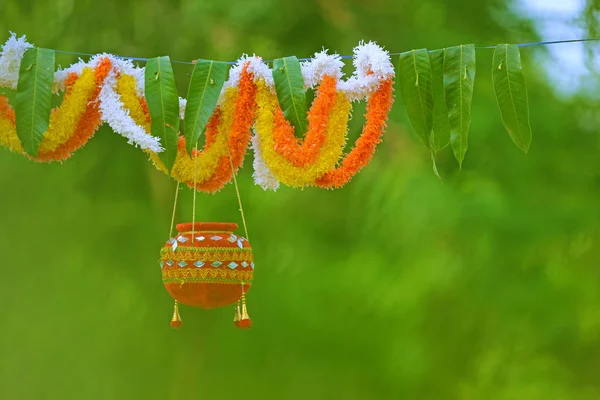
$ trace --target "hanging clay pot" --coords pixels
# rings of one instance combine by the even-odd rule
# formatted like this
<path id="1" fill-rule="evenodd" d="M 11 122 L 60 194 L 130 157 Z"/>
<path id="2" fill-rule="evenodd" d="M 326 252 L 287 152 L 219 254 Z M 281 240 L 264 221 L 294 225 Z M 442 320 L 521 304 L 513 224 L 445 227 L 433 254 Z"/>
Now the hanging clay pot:
<path id="1" fill-rule="evenodd" d="M 234 320 L 234 324 L 241 328 L 248 328 L 252 325 L 245 305 L 245 293 L 249 290 L 253 278 L 254 266 L 251 246 L 248 240 L 234 233 L 238 226 L 234 223 L 216 223 L 198 222 L 177 225 L 178 234 L 169 240 L 161 250 L 160 263 L 164 286 L 171 296 L 176 300 L 171 325 L 176 328 L 181 327 L 181 319 L 179 315 L 178 304 L 208 309 L 225 306 L 237 303 Z"/>

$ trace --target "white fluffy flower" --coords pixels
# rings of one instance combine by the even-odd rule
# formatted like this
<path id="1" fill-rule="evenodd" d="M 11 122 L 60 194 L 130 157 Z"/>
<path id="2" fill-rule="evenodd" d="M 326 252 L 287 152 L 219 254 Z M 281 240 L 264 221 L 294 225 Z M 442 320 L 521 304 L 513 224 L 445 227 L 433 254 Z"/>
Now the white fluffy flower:
<path id="1" fill-rule="evenodd" d="M 344 92 L 351 101 L 359 101 L 365 99 L 378 89 L 380 83 L 394 76 L 395 72 L 388 52 L 373 42 L 365 43 L 361 42 L 354 50 L 353 64 L 355 69 L 354 73 L 347 81 L 342 81 L 338 84 L 338 88 Z"/>
<path id="2" fill-rule="evenodd" d="M 254 182 L 265 190 L 271 190 L 276 191 L 280 185 L 277 179 L 267 166 L 262 156 L 262 153 L 260 148 L 259 139 L 255 132 L 252 138 L 251 143 L 254 153 L 254 157 L 253 166 L 254 170 L 253 174 Z"/>
<path id="3" fill-rule="evenodd" d="M 228 87 L 237 87 L 240 81 L 242 72 L 245 66 L 248 65 L 248 72 L 252 73 L 255 79 L 262 79 L 269 88 L 274 88 L 274 81 L 272 75 L 272 71 L 259 56 L 251 56 L 243 55 L 229 71 L 229 78 L 224 86 L 223 91 Z"/>
<path id="4" fill-rule="evenodd" d="M 2 51 L 0 54 L 0 87 L 5 87 L 13 89 L 17 89 L 17 86 L 21 61 L 26 50 L 33 47 L 33 45 L 27 42 L 26 37 L 24 36 L 17 38 L 15 34 L 11 32 L 11 36 L 2 47 Z"/>
<path id="5" fill-rule="evenodd" d="M 128 139 L 128 143 L 139 147 L 143 149 L 148 149 L 156 153 L 163 151 L 159 138 L 154 137 L 148 134 L 143 127 L 135 123 L 129 112 L 124 106 L 116 90 L 117 74 L 124 74 L 131 70 L 131 63 L 127 61 L 117 59 L 109 55 L 112 63 L 112 69 L 106 78 L 103 85 L 99 96 L 101 117 L 103 122 L 106 123 L 117 133 Z"/>
<path id="6" fill-rule="evenodd" d="M 66 89 L 65 84 L 68 77 L 72 72 L 79 76 L 82 74 L 84 68 L 88 67 L 94 69 L 104 58 L 110 58 L 112 62 L 114 58 L 113 56 L 106 54 L 99 54 L 94 56 L 87 62 L 80 59 L 77 63 L 73 64 L 67 68 L 60 68 L 56 71 L 54 75 L 53 86 L 53 93 L 63 92 Z"/>
<path id="7" fill-rule="evenodd" d="M 308 61 L 305 61 L 301 63 L 302 74 L 304 79 L 305 88 L 314 88 L 319 84 L 323 77 L 327 75 L 332 76 L 339 80 L 343 75 L 342 69 L 344 65 L 339 55 L 335 54 L 327 54 L 327 50 L 323 49 L 320 53 L 315 53 L 315 57 Z"/>
<path id="8" fill-rule="evenodd" d="M 354 55 L 353 64 L 355 68 L 355 73 L 359 78 L 363 78 L 372 74 L 382 80 L 388 79 L 394 76 L 395 72 L 390 59 L 389 53 L 372 41 L 368 43 L 361 42 L 353 51 Z"/>

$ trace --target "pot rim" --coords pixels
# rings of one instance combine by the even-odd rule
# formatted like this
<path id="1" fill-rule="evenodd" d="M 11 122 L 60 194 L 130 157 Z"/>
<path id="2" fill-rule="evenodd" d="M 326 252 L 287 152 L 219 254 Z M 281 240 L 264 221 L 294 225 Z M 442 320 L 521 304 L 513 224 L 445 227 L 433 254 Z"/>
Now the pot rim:
<path id="1" fill-rule="evenodd" d="M 193 223 L 190 222 L 186 223 L 177 224 L 176 228 L 179 233 L 190 232 L 192 231 L 197 232 L 216 231 L 225 232 L 229 232 L 233 233 L 238 228 L 238 224 L 229 222 L 197 222 Z"/>

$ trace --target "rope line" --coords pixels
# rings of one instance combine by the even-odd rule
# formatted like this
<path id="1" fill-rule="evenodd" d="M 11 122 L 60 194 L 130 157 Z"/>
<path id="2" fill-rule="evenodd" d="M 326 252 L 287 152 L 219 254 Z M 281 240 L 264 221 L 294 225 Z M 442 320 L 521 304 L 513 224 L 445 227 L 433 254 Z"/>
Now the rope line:
<path id="1" fill-rule="evenodd" d="M 194 243 L 195 237 L 195 233 L 196 211 L 196 205 L 197 183 L 197 161 L 198 157 L 197 153 L 194 157 L 194 186 L 193 193 L 192 216 L 192 243 Z M 197 152 L 198 142 L 197 140 L 194 150 Z M 192 152 L 192 157 L 194 154 L 194 152 Z"/>
<path id="2" fill-rule="evenodd" d="M 180 184 L 180 183 L 178 180 L 177 183 L 175 194 L 174 203 L 173 207 L 172 216 L 169 234 L 169 237 L 171 237 L 173 230 L 176 212 L 177 203 Z"/>
<path id="3" fill-rule="evenodd" d="M 244 211 L 242 205 L 242 203 L 238 185 L 235 170 L 233 165 L 231 153 L 228 145 L 227 147 L 232 174 L 235 188 L 240 212 L 245 234 L 245 238 L 249 241 L 249 237 L 247 227 Z"/>
<path id="4" fill-rule="evenodd" d="M 549 41 L 543 41 L 523 43 L 515 44 L 520 47 L 526 47 L 548 45 L 572 43 L 579 43 L 584 42 L 599 41 L 600 38 L 585 38 L 581 39 L 573 39 Z M 96 55 L 87 53 L 76 52 L 60 50 L 55 50 L 56 53 L 75 55 L 88 57 L 92 57 Z M 118 56 L 114 56 L 117 58 L 133 61 L 141 61 L 145 62 L 149 60 L 149 58 L 134 57 Z M 194 65 L 194 62 L 171 60 L 171 63 L 175 64 L 190 65 Z M 492 46 L 475 46 L 476 49 L 493 49 L 497 47 L 494 45 Z M 344 55 L 339 58 L 346 59 L 350 59 L 354 56 Z M 299 58 L 299 61 L 309 61 L 313 58 Z M 238 61 L 227 61 L 226 64 L 235 65 Z M 396 56 L 402 54 L 399 52 L 389 54 L 392 56 Z M 267 63 L 272 63 L 274 60 L 263 60 Z"/>

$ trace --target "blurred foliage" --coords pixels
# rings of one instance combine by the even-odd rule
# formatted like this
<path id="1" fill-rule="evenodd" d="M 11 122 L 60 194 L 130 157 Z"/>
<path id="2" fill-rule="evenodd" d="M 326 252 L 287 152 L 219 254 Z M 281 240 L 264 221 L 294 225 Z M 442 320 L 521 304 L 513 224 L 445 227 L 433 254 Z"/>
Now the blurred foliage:
<path id="1" fill-rule="evenodd" d="M 372 164 L 340 191 L 282 189 L 270 194 L 253 185 L 250 153 L 239 181 L 257 266 L 255 281 L 248 300 L 254 327 L 249 333 L 232 327 L 233 308 L 205 311 L 182 307 L 183 329 L 177 333 L 169 327 L 173 303 L 162 286 L 157 260 L 160 247 L 167 237 L 175 185 L 152 167 L 145 155 L 106 128 L 65 164 L 43 165 L 3 150 L 0 161 L 2 195 L 0 245 L 4 266 L 0 294 L 0 399 L 333 399 L 600 399 L 600 271 L 600 167 L 598 125 L 581 116 L 595 104 L 589 97 L 556 98 L 542 65 L 531 62 L 541 47 L 522 50 L 529 94 L 533 140 L 528 156 L 513 145 L 503 128 L 491 81 L 492 52 L 478 51 L 469 148 L 460 173 L 448 147 L 438 155 L 443 184 L 432 174 L 429 154 L 409 128 L 404 108 L 398 98 L 385 138 Z M 101 0 L 5 0 L 0 3 L 0 32 L 14 31 L 47 48 L 148 57 L 168 54 L 175 60 L 207 59 L 234 60 L 244 52 L 260 54 L 268 59 L 290 55 L 304 57 L 324 47 L 347 55 L 359 40 L 375 40 L 396 52 L 424 47 L 432 49 L 464 43 L 491 44 L 537 39 L 526 16 L 515 15 L 500 1 L 315 0 L 311 1 L 257 0 Z M 230 185 L 215 196 L 200 196 L 196 214 L 199 220 L 239 221 L 234 188 Z M 191 220 L 191 192 L 183 190 L 176 220 Z M 177 83 L 184 94 L 191 68 L 175 66 Z M 363 120 L 364 105 L 355 107 L 351 136 L 357 137 Z M 57 60 L 64 65 L 74 60 L 62 54 Z"/>

